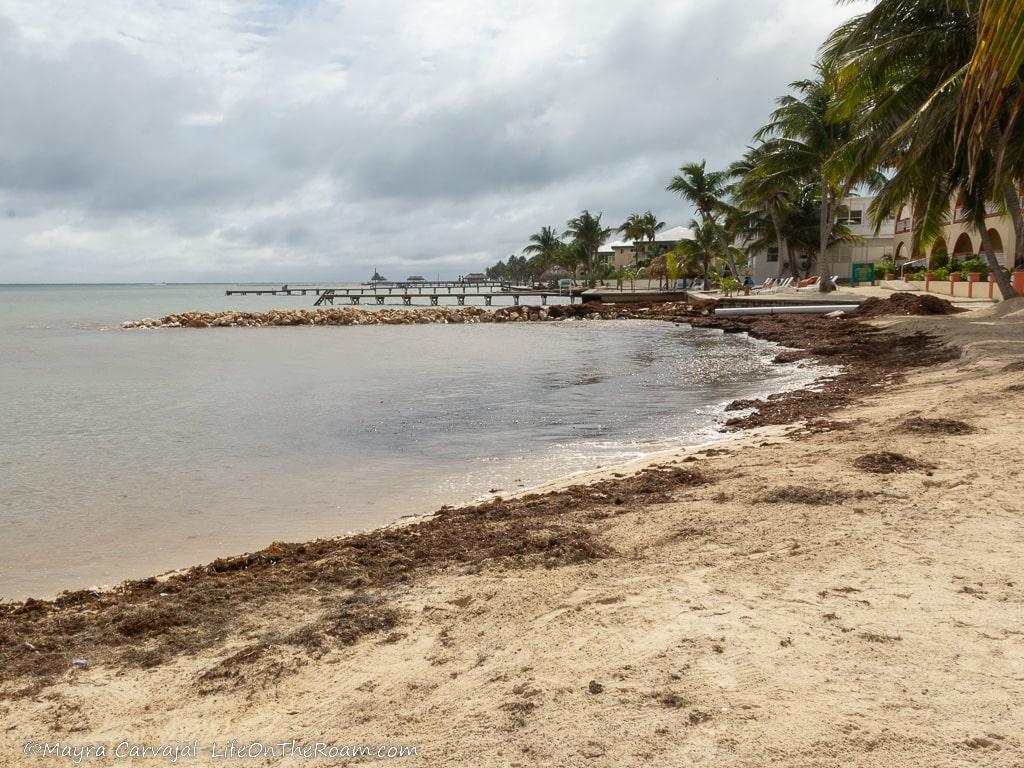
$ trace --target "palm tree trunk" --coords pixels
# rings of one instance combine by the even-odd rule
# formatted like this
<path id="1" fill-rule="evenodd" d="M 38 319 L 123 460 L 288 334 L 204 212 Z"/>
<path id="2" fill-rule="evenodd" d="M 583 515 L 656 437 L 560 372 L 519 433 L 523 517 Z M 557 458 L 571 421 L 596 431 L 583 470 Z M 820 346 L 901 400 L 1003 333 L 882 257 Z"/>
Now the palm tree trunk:
<path id="1" fill-rule="evenodd" d="M 1024 260 L 1024 218 L 1022 214 L 1019 195 L 1013 183 L 1005 182 L 1002 185 L 1002 192 L 1007 211 L 1012 221 L 1015 238 L 1014 263 L 1006 265 L 1013 268 Z M 997 148 L 1003 146 L 1003 132 L 999 124 L 993 124 L 988 133 L 989 142 L 992 147 L 991 151 L 998 165 Z"/>
<path id="2" fill-rule="evenodd" d="M 798 280 L 801 276 L 796 252 L 791 241 L 787 237 L 785 241 L 789 260 L 790 273 L 794 280 Z"/>
<path id="3" fill-rule="evenodd" d="M 735 260 L 726 241 L 722 232 L 714 218 L 708 213 L 702 212 L 702 217 L 705 226 L 711 226 L 715 234 L 715 236 L 722 250 L 728 266 L 734 278 L 739 280 L 740 278 Z"/>
<path id="4" fill-rule="evenodd" d="M 776 237 L 777 243 L 779 263 L 779 275 L 781 278 L 783 267 L 789 260 L 789 258 L 786 240 L 783 235 L 777 209 L 773 208 L 770 213 L 772 222 Z M 791 263 L 790 267 L 791 271 L 793 267 Z"/>
<path id="5" fill-rule="evenodd" d="M 1012 221 L 1015 239 L 1014 262 L 1007 266 L 1018 267 L 1024 259 L 1024 216 L 1021 209 L 1020 198 L 1017 191 L 1012 183 L 1004 183 L 1002 190 L 1007 211 Z"/>
<path id="6" fill-rule="evenodd" d="M 727 265 L 734 278 L 739 281 L 740 279 L 738 268 L 735 262 L 734 256 L 722 233 L 716 229 L 716 236 L 724 253 Z"/>
<path id="7" fill-rule="evenodd" d="M 831 283 L 830 266 L 826 261 L 826 257 L 829 233 L 831 229 L 831 212 L 832 202 L 827 182 L 822 173 L 822 189 L 820 210 L 819 253 L 818 263 L 819 279 L 819 290 L 823 293 L 829 292 L 832 288 Z"/>
<path id="8" fill-rule="evenodd" d="M 1013 289 L 1011 281 L 996 258 L 992 245 L 991 238 L 985 225 L 983 213 L 979 221 L 974 222 L 980 233 L 982 244 L 985 252 L 986 260 L 998 286 L 1004 300 L 1017 297 L 1017 292 Z"/>

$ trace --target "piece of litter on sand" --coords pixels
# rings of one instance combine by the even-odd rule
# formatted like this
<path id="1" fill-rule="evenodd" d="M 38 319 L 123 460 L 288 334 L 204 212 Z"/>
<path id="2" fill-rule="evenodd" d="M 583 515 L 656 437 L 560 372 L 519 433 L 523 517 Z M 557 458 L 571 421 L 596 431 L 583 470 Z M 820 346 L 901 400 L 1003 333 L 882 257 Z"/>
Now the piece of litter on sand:
<path id="1" fill-rule="evenodd" d="M 83 668 L 87 666 L 87 661 L 83 658 L 77 658 L 72 660 L 72 665 L 76 667 Z"/>
<path id="2" fill-rule="evenodd" d="M 824 315 L 825 318 L 836 318 L 841 317 L 845 314 L 845 310 L 838 310 L 831 312 Z"/>

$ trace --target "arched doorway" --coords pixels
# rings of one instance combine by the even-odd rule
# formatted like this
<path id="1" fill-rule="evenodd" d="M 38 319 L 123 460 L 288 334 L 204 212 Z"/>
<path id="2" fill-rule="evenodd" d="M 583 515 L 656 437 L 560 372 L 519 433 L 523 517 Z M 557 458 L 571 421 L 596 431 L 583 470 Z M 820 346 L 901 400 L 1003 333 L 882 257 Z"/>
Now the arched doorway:
<path id="1" fill-rule="evenodd" d="M 1002 265 L 1005 261 L 1004 256 L 1004 248 L 1001 236 L 998 231 L 994 229 L 987 230 L 993 252 L 998 262 Z"/>
<path id="2" fill-rule="evenodd" d="M 941 266 L 948 263 L 948 251 L 946 241 L 940 235 L 934 242 L 930 252 L 931 264 L 934 266 Z"/>
<path id="3" fill-rule="evenodd" d="M 898 242 L 895 253 L 895 259 L 896 263 L 902 259 L 906 258 L 905 250 L 903 242 Z"/>
<path id="4" fill-rule="evenodd" d="M 957 239 L 954 247 L 953 256 L 960 258 L 967 257 L 975 253 L 974 251 L 972 243 L 968 233 L 964 232 Z"/>

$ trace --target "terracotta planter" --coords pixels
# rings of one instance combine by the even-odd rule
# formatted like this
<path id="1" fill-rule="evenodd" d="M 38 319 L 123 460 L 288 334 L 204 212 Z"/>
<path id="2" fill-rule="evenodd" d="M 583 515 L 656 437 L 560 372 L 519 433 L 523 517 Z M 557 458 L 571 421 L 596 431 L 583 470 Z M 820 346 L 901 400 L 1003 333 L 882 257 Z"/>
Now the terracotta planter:
<path id="1" fill-rule="evenodd" d="M 889 281 L 894 280 L 896 278 L 895 274 L 886 272 L 888 273 L 885 273 L 885 280 Z"/>
<path id="2" fill-rule="evenodd" d="M 926 279 L 927 281 L 931 281 L 935 279 L 934 277 L 934 273 L 932 271 L 928 271 L 926 274 Z"/>
<path id="3" fill-rule="evenodd" d="M 982 273 L 978 272 L 969 272 L 968 275 L 968 282 L 973 283 L 980 282 L 981 280 Z"/>
<path id="4" fill-rule="evenodd" d="M 1011 279 L 1013 288 L 1019 293 L 1024 293 L 1024 271 L 1014 271 Z"/>
<path id="5" fill-rule="evenodd" d="M 952 272 L 949 278 L 951 283 L 960 282 L 961 280 L 961 276 L 959 272 Z"/>

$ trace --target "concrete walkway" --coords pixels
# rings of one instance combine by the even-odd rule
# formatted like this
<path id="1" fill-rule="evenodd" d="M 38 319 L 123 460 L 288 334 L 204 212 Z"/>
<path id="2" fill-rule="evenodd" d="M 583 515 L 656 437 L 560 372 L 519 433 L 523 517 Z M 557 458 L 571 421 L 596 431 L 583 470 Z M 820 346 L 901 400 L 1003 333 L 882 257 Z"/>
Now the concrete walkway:
<path id="1" fill-rule="evenodd" d="M 807 288 L 776 293 L 751 293 L 750 298 L 767 301 L 804 302 L 819 303 L 862 301 L 872 297 L 882 299 L 887 298 L 897 291 L 878 285 L 859 285 L 855 287 L 841 286 L 836 290 L 823 295 L 815 288 Z M 951 301 L 955 306 L 971 309 L 975 309 L 993 304 L 993 300 L 986 298 L 953 297 L 932 292 L 928 294 Z M 688 293 L 691 297 L 712 299 L 721 298 L 719 291 L 692 291 Z M 923 293 L 911 287 L 903 290 L 913 293 Z M 741 291 L 737 298 L 745 298 Z"/>

